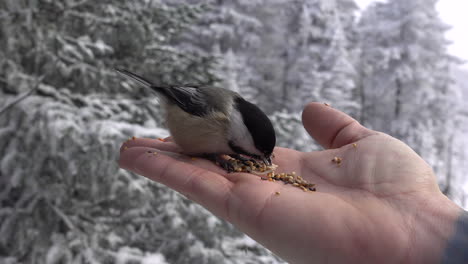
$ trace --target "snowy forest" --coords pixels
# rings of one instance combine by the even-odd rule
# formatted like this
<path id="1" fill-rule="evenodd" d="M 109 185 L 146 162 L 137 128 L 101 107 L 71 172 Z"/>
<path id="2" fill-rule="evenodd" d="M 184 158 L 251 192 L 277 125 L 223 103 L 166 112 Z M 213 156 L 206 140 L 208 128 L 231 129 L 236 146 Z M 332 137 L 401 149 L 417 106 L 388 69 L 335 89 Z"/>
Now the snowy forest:
<path id="1" fill-rule="evenodd" d="M 119 168 L 117 162 L 120 144 L 132 136 L 156 138 L 169 136 L 164 127 L 159 103 L 150 91 L 118 76 L 113 69 L 118 66 L 138 73 L 159 84 L 200 84 L 227 88 L 238 92 L 259 106 L 268 114 L 275 126 L 279 145 L 307 152 L 320 149 L 305 131 L 300 118 L 303 107 L 310 101 L 325 102 L 349 114 L 366 126 L 389 134 L 407 143 L 433 167 L 443 192 L 460 206 L 468 207 L 468 107 L 468 72 L 462 67 L 463 61 L 448 54 L 445 33 L 450 27 L 440 19 L 435 7 L 437 0 L 390 0 L 373 4 L 361 11 L 354 0 L 136 0 L 132 1 L 118 0 L 1 0 L 0 8 L 0 263 L 121 263 L 163 264 L 173 263 L 285 263 L 277 257 L 229 224 L 172 190 Z"/>

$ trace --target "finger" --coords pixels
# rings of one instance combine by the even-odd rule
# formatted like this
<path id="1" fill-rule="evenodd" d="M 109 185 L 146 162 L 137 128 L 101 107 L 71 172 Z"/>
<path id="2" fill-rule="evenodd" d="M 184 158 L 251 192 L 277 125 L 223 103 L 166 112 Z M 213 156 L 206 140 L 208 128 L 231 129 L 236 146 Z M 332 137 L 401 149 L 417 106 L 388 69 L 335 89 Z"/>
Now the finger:
<path id="1" fill-rule="evenodd" d="M 305 108 L 302 114 L 302 121 L 305 128 L 310 135 L 321 145 L 325 148 L 338 148 L 350 143 L 357 141 L 372 134 L 376 134 L 377 132 L 368 129 L 359 124 L 357 121 L 344 113 L 322 103 L 310 103 Z"/>
<path id="2" fill-rule="evenodd" d="M 182 152 L 182 149 L 173 142 L 160 139 L 140 138 L 132 138 L 123 143 L 120 149 L 120 152 L 129 148 L 136 147 L 142 147 L 155 148 L 161 150 L 175 152 Z"/>
<path id="3" fill-rule="evenodd" d="M 164 150 L 165 154 L 177 159 L 177 160 L 190 163 L 198 167 L 206 169 L 211 171 L 217 173 L 224 175 L 225 171 L 221 168 L 217 166 L 212 162 L 198 157 L 194 157 L 188 156 L 182 154 L 182 149 L 177 145 L 173 142 L 169 142 L 165 140 L 145 138 L 133 138 L 121 144 L 120 153 L 134 147 L 145 147 L 153 149 L 158 153 Z"/>
<path id="4" fill-rule="evenodd" d="M 134 172 L 144 176 L 154 181 L 159 182 L 187 196 L 191 199 L 205 207 L 220 217 L 226 218 L 227 214 L 224 202 L 233 184 L 223 176 L 196 166 L 175 159 L 161 153 L 157 150 L 146 147 L 132 147 L 122 152 L 120 156 L 119 163 L 120 167 Z M 156 150 L 156 155 L 153 154 Z"/>

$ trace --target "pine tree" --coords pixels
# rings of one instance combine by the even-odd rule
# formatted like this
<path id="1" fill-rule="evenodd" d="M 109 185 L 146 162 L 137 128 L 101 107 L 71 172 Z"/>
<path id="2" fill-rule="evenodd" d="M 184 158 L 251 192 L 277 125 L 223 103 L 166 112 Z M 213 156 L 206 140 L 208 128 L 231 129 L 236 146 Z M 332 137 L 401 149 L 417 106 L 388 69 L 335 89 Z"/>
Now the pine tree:
<path id="1" fill-rule="evenodd" d="M 448 142 L 453 124 L 454 109 L 451 100 L 453 96 L 450 84 L 449 68 L 453 60 L 447 53 L 446 48 L 448 42 L 444 37 L 444 33 L 448 28 L 438 17 L 435 7 L 436 0 L 416 0 L 411 2 L 400 0 L 392 0 L 385 3 L 377 3 L 369 7 L 363 14 L 360 22 L 362 85 L 363 120 L 364 124 L 378 130 L 383 131 L 403 140 L 425 158 L 441 175 L 445 175 L 445 164 Z"/>
<path id="2" fill-rule="evenodd" d="M 261 91 L 269 91 L 277 96 L 270 99 L 274 106 L 293 112 L 301 111 L 305 104 L 310 101 L 328 101 L 343 110 L 351 112 L 350 106 L 358 106 L 352 103 L 354 99 L 353 95 L 355 74 L 352 64 L 352 59 L 348 50 L 348 36 L 344 34 L 344 28 L 341 22 L 351 20 L 346 16 L 341 14 L 335 1 L 296 1 L 292 2 L 282 1 L 276 1 L 268 7 L 268 11 L 263 11 L 264 24 L 273 26 L 275 35 L 266 33 L 262 35 L 262 42 L 265 46 L 259 53 L 255 68 L 260 72 L 263 77 L 257 80 L 257 86 L 261 87 Z"/>
<path id="3" fill-rule="evenodd" d="M 162 113 L 153 96 L 143 97 L 128 81 L 117 78 L 112 69 L 115 66 L 133 69 L 156 82 L 165 83 L 197 82 L 210 84 L 216 81 L 213 56 L 200 53 L 175 42 L 181 32 L 196 21 L 205 10 L 203 5 L 169 4 L 158 1 L 45 1 L 21 1 L 8 0 L 0 2 L 0 105 L 8 105 L 14 98 L 11 94 L 31 89 L 38 80 L 36 92 L 0 115 L 0 248 L 0 263 L 167 263 L 226 263 L 255 262 L 261 254 L 267 262 L 274 263 L 279 261 L 259 245 L 249 241 L 250 252 L 244 252 L 246 237 L 232 227 L 170 189 L 118 168 L 119 145 L 131 136 L 157 138 L 167 136 L 168 132 L 162 128 Z M 225 260 L 225 255 L 235 256 L 234 260 Z M 35 78 L 46 73 L 46 79 Z M 121 87 L 132 88 L 127 92 Z"/>
<path id="4" fill-rule="evenodd" d="M 126 92 L 120 87 L 121 79 L 116 77 L 113 67 L 126 67 L 150 77 L 156 82 L 174 84 L 192 82 L 208 84 L 214 83 L 218 78 L 211 72 L 215 62 L 214 58 L 191 52 L 172 44 L 175 38 L 191 24 L 195 22 L 205 10 L 205 5 L 169 5 L 156 1 L 114 1 L 106 0 L 97 2 L 91 1 L 21 1 L 7 0 L 0 3 L 0 59 L 0 78 L 4 79 L 3 88 L 12 92 L 27 89 L 33 82 L 34 77 L 46 74 L 45 82 L 49 85 L 59 88 L 67 88 L 74 92 L 88 93 L 93 92 Z"/>
<path id="5" fill-rule="evenodd" d="M 260 0 L 256 1 L 217 1 L 213 8 L 213 14 L 207 15 L 200 27 L 195 28 L 196 35 L 183 39 L 194 43 L 210 54 L 214 54 L 222 58 L 219 68 L 222 76 L 228 76 L 223 85 L 239 91 L 249 99 L 256 102 L 270 114 L 279 109 L 295 112 L 301 111 L 306 103 L 313 100 L 327 101 L 351 114 L 356 113 L 355 84 L 356 75 L 353 65 L 353 51 L 351 40 L 355 38 L 354 21 L 354 13 L 356 6 L 352 0 L 328 1 L 287 1 L 281 0 L 269 1 Z"/>
<path id="6" fill-rule="evenodd" d="M 255 101 L 257 91 L 252 85 L 252 80 L 257 73 L 249 61 L 251 53 L 256 47 L 260 46 L 260 38 L 262 23 L 254 14 L 255 9 L 265 0 L 247 1 L 211 1 L 208 10 L 200 20 L 199 22 L 191 26 L 189 31 L 184 34 L 176 42 L 184 46 L 187 50 L 191 50 L 209 57 L 213 56 L 217 58 L 217 63 L 213 72 L 218 76 L 222 76 L 217 85 L 227 89 L 234 90 L 241 93 L 249 100 Z"/>

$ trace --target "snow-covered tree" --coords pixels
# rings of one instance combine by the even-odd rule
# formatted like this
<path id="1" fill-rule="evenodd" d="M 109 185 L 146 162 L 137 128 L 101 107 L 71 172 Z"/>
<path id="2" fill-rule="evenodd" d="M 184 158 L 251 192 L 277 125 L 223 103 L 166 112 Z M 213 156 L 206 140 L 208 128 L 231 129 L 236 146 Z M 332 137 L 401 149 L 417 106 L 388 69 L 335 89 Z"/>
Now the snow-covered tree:
<path id="1" fill-rule="evenodd" d="M 339 108 L 353 114 L 356 107 L 354 89 L 356 76 L 353 65 L 353 51 L 351 41 L 355 36 L 354 23 L 354 14 L 356 6 L 352 0 L 328 1 L 292 1 L 278 0 L 270 1 L 259 0 L 255 1 L 216 1 L 212 12 L 203 18 L 203 23 L 194 28 L 194 32 L 184 39 L 185 42 L 194 43 L 210 54 L 214 54 L 221 58 L 219 69 L 222 76 L 226 77 L 222 86 L 239 91 L 249 99 L 259 103 L 261 107 L 271 114 L 279 108 L 295 112 L 300 111 L 306 102 L 313 100 L 329 101 Z"/>
<path id="2" fill-rule="evenodd" d="M 457 203 L 465 208 L 468 208 L 468 180 L 467 176 L 468 168 L 468 162 L 465 161 L 468 159 L 468 131 L 468 108 L 463 107 L 468 100 L 468 72 L 460 67 L 453 67 L 451 72 L 455 82 L 452 86 L 452 89 L 456 89 L 460 92 L 454 96 L 458 99 L 453 106 L 454 108 L 459 110 L 453 120 L 457 125 L 456 130 L 450 131 L 453 133 L 448 141 L 446 163 L 447 169 L 447 176 L 441 186 L 444 193 Z"/>
<path id="3" fill-rule="evenodd" d="M 286 59 L 289 65 L 285 70 L 286 77 L 283 89 L 289 95 L 283 100 L 287 102 L 295 100 L 300 102 L 293 104 L 296 111 L 309 101 L 316 100 L 325 101 L 331 103 L 336 107 L 349 113 L 355 112 L 357 106 L 354 102 L 353 93 L 355 77 L 354 67 L 347 49 L 348 45 L 348 40 L 345 34 L 339 10 L 335 1 L 300 1 L 298 7 L 301 14 L 292 18 L 289 25 L 290 36 L 286 48 Z"/>
<path id="4" fill-rule="evenodd" d="M 256 63 L 266 76 L 273 75 L 258 81 L 263 82 L 260 86 L 266 86 L 264 90 L 270 89 L 275 95 L 275 104 L 289 111 L 300 111 L 306 103 L 313 100 L 326 101 L 345 111 L 352 113 L 357 106 L 354 102 L 355 72 L 350 55 L 347 49 L 348 45 L 348 40 L 344 32 L 344 28 L 341 22 L 340 12 L 335 1 L 318 1 L 295 1 L 291 3 L 286 1 L 277 4 L 277 13 L 272 12 L 273 21 L 281 34 L 275 37 L 268 36 L 264 37 L 266 43 L 277 43 L 279 58 L 272 62 L 272 57 L 266 55 L 266 51 L 260 60 Z M 274 39 L 270 42 L 267 37 Z"/>
<path id="5" fill-rule="evenodd" d="M 446 172 L 446 163 L 448 142 L 453 133 L 454 123 L 452 118 L 455 114 L 457 103 L 453 101 L 455 97 L 450 85 L 449 67 L 453 63 L 453 59 L 447 54 L 446 47 L 448 43 L 444 36 L 448 26 L 440 21 L 435 8 L 436 0 L 416 0 L 412 1 L 396 0 L 391 0 L 384 3 L 377 3 L 370 6 L 363 14 L 360 22 L 361 62 L 360 68 L 362 72 L 361 86 L 363 108 L 362 117 L 364 124 L 378 130 L 383 131 L 403 140 L 425 158 L 436 170 L 443 177 Z"/>
<path id="6" fill-rule="evenodd" d="M 300 151 L 313 151 L 323 149 L 317 143 L 313 141 L 311 137 L 305 129 L 302 123 L 301 118 L 301 113 L 291 113 L 284 111 L 279 111 L 269 116 L 274 126 L 276 132 L 277 142 L 277 146 L 291 148 Z"/>
<path id="7" fill-rule="evenodd" d="M 267 263 L 279 263 L 278 259 L 262 247 L 197 205 L 165 187 L 120 169 L 116 163 L 121 143 L 133 136 L 154 138 L 168 136 L 163 128 L 160 108 L 152 96 L 142 96 L 145 91 L 116 76 L 112 67 L 125 67 L 136 71 L 159 83 L 212 83 L 216 81 L 213 56 L 188 49 L 176 41 L 178 35 L 206 11 L 204 5 L 168 4 L 156 0 L 120 1 L 21 1 L 7 0 L 0 3 L 0 140 L 0 263 L 241 263 L 255 263 L 259 257 Z M 14 94 L 36 88 L 35 93 L 4 111 L 4 106 L 9 105 L 17 98 Z"/>
<path id="8" fill-rule="evenodd" d="M 31 85 L 30 77 L 46 74 L 44 82 L 57 88 L 65 87 L 75 92 L 125 92 L 119 85 L 121 79 L 116 77 L 113 67 L 126 67 L 151 77 L 157 83 L 176 83 L 193 82 L 210 84 L 218 79 L 211 71 L 215 61 L 213 57 L 191 52 L 172 45 L 172 41 L 189 25 L 194 23 L 206 9 L 204 5 L 185 5 L 170 6 L 159 1 L 140 0 L 136 1 L 49 1 L 44 0 L 32 1 L 23 1 L 8 0 L 0 2 L 0 66 L 0 78 L 4 79 L 4 88 L 13 92 Z"/>
<path id="9" fill-rule="evenodd" d="M 224 88 L 234 90 L 243 94 L 247 99 L 255 101 L 256 90 L 252 85 L 252 80 L 257 73 L 249 61 L 251 60 L 251 52 L 260 45 L 260 38 L 262 23 L 254 14 L 255 9 L 259 7 L 264 0 L 247 1 L 237 0 L 235 1 L 209 1 L 210 4 L 208 9 L 198 22 L 190 27 L 190 31 L 185 32 L 176 42 L 187 50 L 191 50 L 207 56 L 213 56 L 217 58 L 217 63 L 214 70 L 215 75 L 222 77 L 218 85 Z M 207 1 L 193 1 L 198 3 Z"/>
<path id="10" fill-rule="evenodd" d="M 354 0 L 335 0 L 339 18 L 345 35 L 346 35 L 347 43 L 348 45 L 347 50 L 351 52 L 357 48 L 358 44 L 358 35 L 356 22 L 356 18 L 359 10 L 358 6 Z"/>
<path id="11" fill-rule="evenodd" d="M 207 211 L 168 188 L 118 168 L 119 145 L 133 136 L 152 138 L 165 137 L 169 132 L 160 128 L 162 120 L 152 118 L 154 109 L 147 108 L 151 99 L 134 100 L 122 95 L 77 95 L 45 85 L 40 85 L 37 95 L 30 96 L 0 116 L 0 242 L 0 263 L 155 263 L 150 261 L 162 260 L 158 263 L 261 263 L 255 260 L 262 256 L 266 263 L 279 263 L 278 259 L 269 253 L 265 249 Z M 10 101 L 11 97 L 1 96 L 0 106 Z"/>

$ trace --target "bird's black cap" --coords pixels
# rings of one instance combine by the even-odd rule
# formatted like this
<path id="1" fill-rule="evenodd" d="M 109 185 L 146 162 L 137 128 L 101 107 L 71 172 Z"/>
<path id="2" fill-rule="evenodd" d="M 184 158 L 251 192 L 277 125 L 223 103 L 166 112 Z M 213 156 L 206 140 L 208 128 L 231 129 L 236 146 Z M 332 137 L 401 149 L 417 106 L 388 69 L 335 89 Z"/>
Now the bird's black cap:
<path id="1" fill-rule="evenodd" d="M 275 131 L 272 124 L 270 120 L 262 110 L 255 105 L 247 101 L 241 97 L 236 97 L 234 102 L 242 117 L 245 125 L 251 134 L 256 148 L 264 154 L 264 155 L 269 157 L 271 155 L 276 144 L 276 138 Z"/>

